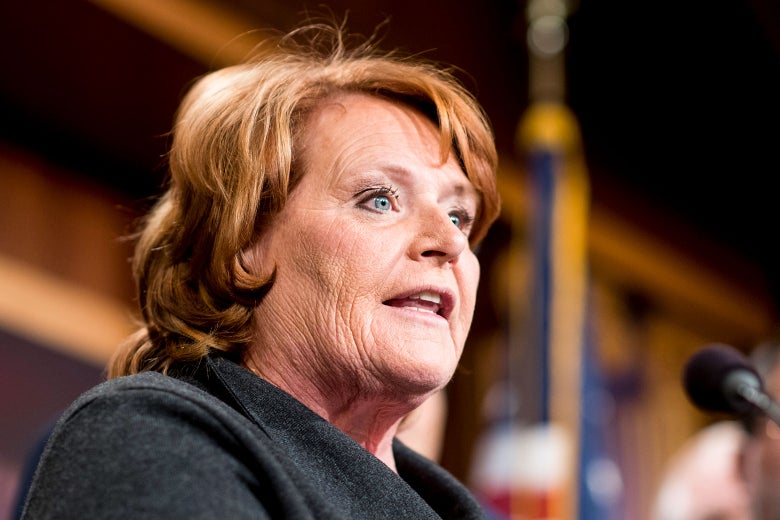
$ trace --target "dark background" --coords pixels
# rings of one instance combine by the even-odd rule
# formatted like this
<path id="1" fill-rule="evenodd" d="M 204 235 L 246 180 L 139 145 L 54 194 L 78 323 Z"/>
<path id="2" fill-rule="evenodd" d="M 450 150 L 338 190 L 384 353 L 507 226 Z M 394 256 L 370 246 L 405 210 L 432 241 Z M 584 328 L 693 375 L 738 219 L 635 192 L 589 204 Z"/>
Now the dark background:
<path id="1" fill-rule="evenodd" d="M 594 203 L 616 208 L 624 219 L 636 220 L 652 232 L 690 248 L 692 235 L 701 241 L 701 262 L 718 264 L 731 254 L 745 260 L 763 276 L 775 297 L 780 296 L 775 193 L 780 113 L 780 3 L 773 0 L 738 0 L 659 2 L 629 2 L 618 0 L 582 0 L 569 17 L 570 38 L 567 50 L 567 98 L 581 125 L 592 182 Z M 175 108 L 189 81 L 209 69 L 87 1 L 7 1 L 0 3 L 0 138 L 30 149 L 140 201 L 157 192 L 162 176 L 161 159 Z M 328 1 L 328 6 L 338 17 L 349 11 L 349 28 L 366 33 L 388 16 L 385 43 L 456 65 L 469 73 L 462 78 L 485 106 L 496 129 L 500 149 L 512 155 L 515 127 L 528 101 L 524 3 L 510 0 L 426 1 Z M 322 12 L 322 5 L 312 2 L 234 0 L 218 2 L 263 27 L 289 28 L 301 20 L 303 11 Z"/>

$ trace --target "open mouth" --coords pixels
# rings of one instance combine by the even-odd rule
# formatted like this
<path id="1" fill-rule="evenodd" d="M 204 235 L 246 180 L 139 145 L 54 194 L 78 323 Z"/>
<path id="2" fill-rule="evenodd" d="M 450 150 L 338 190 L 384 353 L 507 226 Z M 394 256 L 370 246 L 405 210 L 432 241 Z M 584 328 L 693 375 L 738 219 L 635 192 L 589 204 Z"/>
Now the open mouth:
<path id="1" fill-rule="evenodd" d="M 452 309 L 452 298 L 437 292 L 429 291 L 421 291 L 404 296 L 390 299 L 383 302 L 386 305 L 399 308 L 408 308 L 417 311 L 426 312 L 440 316 L 447 319 Z"/>

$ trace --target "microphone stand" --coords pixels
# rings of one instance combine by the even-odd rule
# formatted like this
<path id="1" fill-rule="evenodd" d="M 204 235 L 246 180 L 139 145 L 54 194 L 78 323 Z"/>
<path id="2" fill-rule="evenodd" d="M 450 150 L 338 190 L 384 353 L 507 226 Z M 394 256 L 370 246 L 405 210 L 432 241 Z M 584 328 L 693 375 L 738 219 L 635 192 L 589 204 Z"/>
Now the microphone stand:
<path id="1" fill-rule="evenodd" d="M 771 420 L 780 427 L 780 406 L 768 395 L 761 390 L 759 381 L 749 372 L 740 372 L 740 381 L 735 384 L 733 388 L 734 393 L 742 399 L 753 405 L 765 414 Z"/>

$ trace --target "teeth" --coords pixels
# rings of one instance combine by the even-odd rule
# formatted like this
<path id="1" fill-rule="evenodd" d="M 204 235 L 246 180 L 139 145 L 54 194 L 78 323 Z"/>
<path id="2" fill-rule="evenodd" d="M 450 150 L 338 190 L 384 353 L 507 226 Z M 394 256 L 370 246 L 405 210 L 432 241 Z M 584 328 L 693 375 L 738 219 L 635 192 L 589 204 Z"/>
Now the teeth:
<path id="1" fill-rule="evenodd" d="M 417 299 L 430 302 L 437 304 L 441 304 L 441 298 L 439 294 L 431 292 L 425 291 L 409 297 L 411 299 Z"/>

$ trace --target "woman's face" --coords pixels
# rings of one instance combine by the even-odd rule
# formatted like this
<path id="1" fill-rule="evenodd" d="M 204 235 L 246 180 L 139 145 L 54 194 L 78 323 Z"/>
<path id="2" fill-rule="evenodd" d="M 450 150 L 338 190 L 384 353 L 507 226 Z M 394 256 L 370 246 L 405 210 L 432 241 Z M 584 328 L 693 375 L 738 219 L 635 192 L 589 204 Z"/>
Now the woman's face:
<path id="1" fill-rule="evenodd" d="M 264 376 L 272 369 L 284 378 L 304 379 L 333 392 L 352 386 L 362 392 L 395 390 L 409 395 L 426 393 L 445 384 L 452 377 L 472 321 L 480 265 L 468 245 L 469 224 L 479 205 L 478 195 L 453 156 L 441 164 L 437 130 L 427 118 L 405 106 L 363 94 L 343 94 L 325 101 L 309 118 L 302 149 L 304 174 L 282 211 L 249 255 L 263 275 L 276 268 L 274 285 L 256 311 L 257 347 L 251 355 Z"/>

